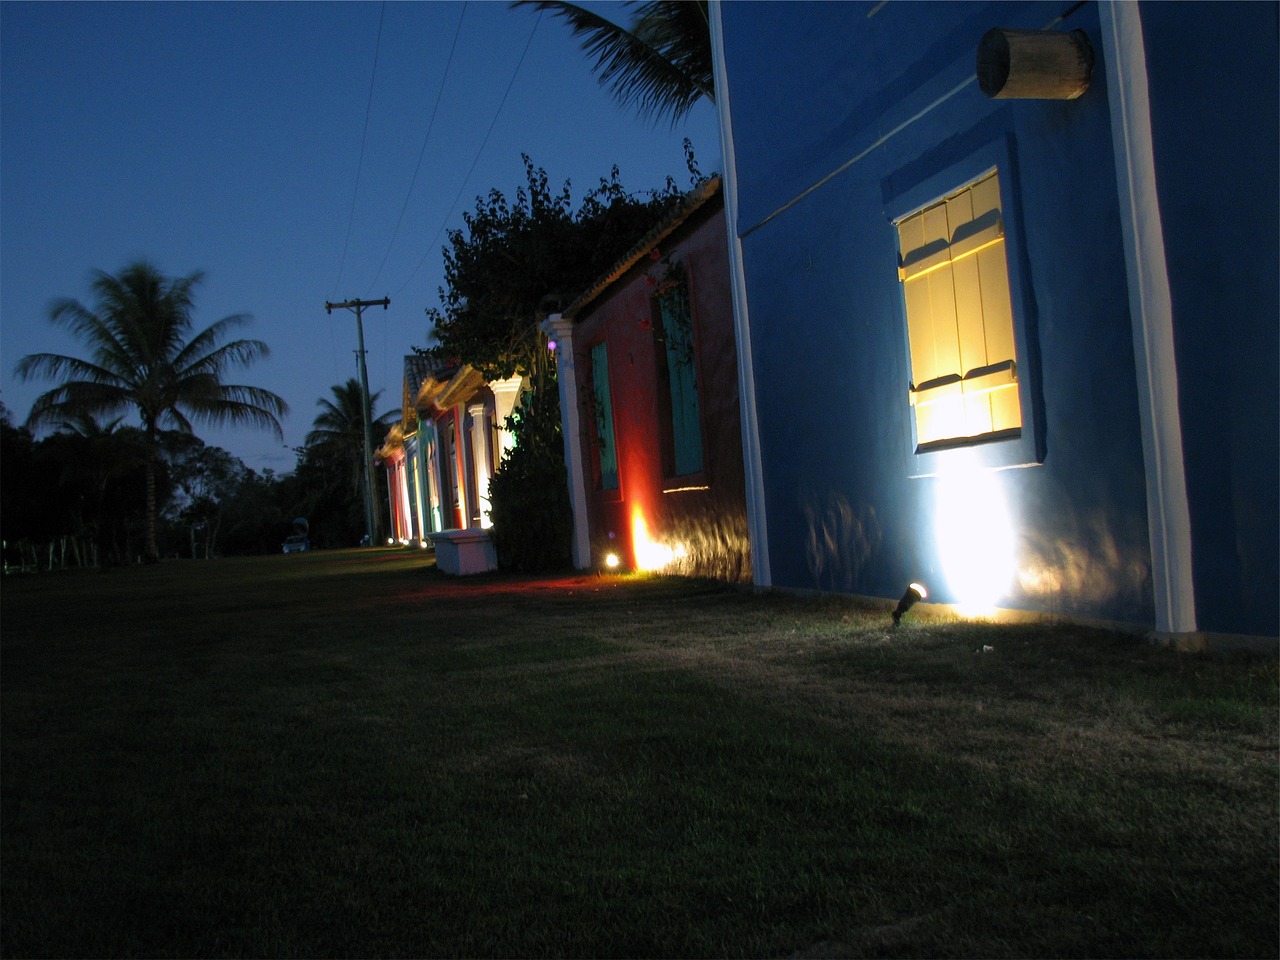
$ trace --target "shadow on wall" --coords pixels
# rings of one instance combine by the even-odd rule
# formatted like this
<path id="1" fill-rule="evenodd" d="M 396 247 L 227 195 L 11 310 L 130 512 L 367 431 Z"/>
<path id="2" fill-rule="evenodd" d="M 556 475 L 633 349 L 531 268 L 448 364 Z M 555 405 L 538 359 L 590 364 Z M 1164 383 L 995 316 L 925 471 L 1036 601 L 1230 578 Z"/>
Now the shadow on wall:
<path id="1" fill-rule="evenodd" d="M 752 577 L 750 546 L 745 509 L 740 505 L 726 507 L 707 502 L 701 505 L 682 504 L 677 515 L 659 515 L 655 520 L 652 534 L 646 519 L 635 508 L 632 512 L 630 535 L 638 569 L 684 576 L 707 578 L 738 584 L 750 584 Z"/>
<path id="2" fill-rule="evenodd" d="M 825 494 L 802 494 L 801 501 L 806 527 L 804 548 L 806 563 L 810 577 L 819 589 L 850 593 L 882 542 L 883 532 L 876 511 L 869 505 L 853 506 L 841 493 L 829 492 Z"/>
<path id="3" fill-rule="evenodd" d="M 1119 539 L 1101 518 L 1092 518 L 1078 523 L 1072 537 L 1049 537 L 1031 530 L 1021 538 L 1021 561 L 1018 566 L 1017 586 L 1033 607 L 1047 612 L 1096 616 L 1129 621 L 1141 621 L 1151 617 L 1153 604 L 1150 567 L 1145 558 L 1126 554 Z"/>

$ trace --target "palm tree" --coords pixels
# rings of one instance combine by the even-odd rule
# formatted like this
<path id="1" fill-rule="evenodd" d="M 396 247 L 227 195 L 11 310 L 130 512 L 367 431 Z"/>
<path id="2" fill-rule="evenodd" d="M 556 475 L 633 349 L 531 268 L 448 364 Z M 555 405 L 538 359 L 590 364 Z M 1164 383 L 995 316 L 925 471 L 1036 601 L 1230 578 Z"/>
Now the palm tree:
<path id="1" fill-rule="evenodd" d="M 560 0 L 515 0 L 511 6 L 531 6 L 566 20 L 574 36 L 582 38 L 582 49 L 596 60 L 593 71 L 602 85 L 607 86 L 622 106 L 635 109 L 642 118 L 657 120 L 668 114 L 673 125 L 686 115 L 702 97 L 714 104 L 714 88 L 708 7 L 707 0 L 650 0 L 630 6 L 635 10 L 630 27 L 626 29 L 580 6 Z"/>
<path id="2" fill-rule="evenodd" d="M 351 465 L 352 495 L 358 496 L 363 482 L 365 456 L 372 456 L 372 451 L 365 450 L 365 437 L 363 423 L 364 409 L 361 386 L 358 380 L 351 378 L 345 384 L 331 386 L 332 399 L 321 398 L 316 403 L 322 410 L 313 421 L 314 429 L 307 434 L 304 441 L 306 446 L 331 455 L 334 459 Z M 387 429 L 398 415 L 398 411 L 390 411 L 373 419 L 371 435 L 377 435 L 377 428 Z M 371 409 L 382 394 L 380 390 L 371 395 L 369 405 Z"/>
<path id="3" fill-rule="evenodd" d="M 270 352 L 262 341 L 243 339 L 222 342 L 229 332 L 252 321 L 248 314 L 228 315 L 191 337 L 194 290 L 204 277 L 201 272 L 174 279 L 167 278 L 148 262 L 140 261 L 125 267 L 117 276 L 95 270 L 91 286 L 98 300 L 92 310 L 67 297 L 54 301 L 49 312 L 50 321 L 75 333 L 90 348 L 92 359 L 45 353 L 24 356 L 15 369 L 20 378 L 64 379 L 61 385 L 38 396 L 27 420 L 28 426 L 72 421 L 82 415 L 113 415 L 132 409 L 138 412 L 149 451 L 146 472 L 146 549 L 148 560 L 158 560 L 156 476 L 160 432 L 167 429 L 193 434 L 192 422 L 265 427 L 282 437 L 279 419 L 288 407 L 275 393 L 257 387 L 225 384 L 221 378 L 231 367 L 246 366 Z"/>

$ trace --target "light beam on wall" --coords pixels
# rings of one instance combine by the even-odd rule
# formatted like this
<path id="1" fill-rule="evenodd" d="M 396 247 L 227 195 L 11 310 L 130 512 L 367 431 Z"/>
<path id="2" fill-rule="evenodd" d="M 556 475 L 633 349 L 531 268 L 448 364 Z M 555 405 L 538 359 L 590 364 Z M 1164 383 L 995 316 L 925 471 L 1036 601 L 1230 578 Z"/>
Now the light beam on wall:
<path id="1" fill-rule="evenodd" d="M 936 478 L 935 533 L 937 554 L 945 581 L 957 610 L 961 615 L 975 617 L 989 615 L 1009 592 L 1016 572 L 1015 544 L 1016 536 L 1000 473 L 983 469 L 976 463 L 972 451 L 958 450 L 948 454 L 945 466 Z"/>
<path id="2" fill-rule="evenodd" d="M 688 554 L 683 544 L 668 545 L 654 540 L 650 537 L 647 523 L 639 506 L 632 509 L 631 523 L 632 543 L 636 569 L 650 572 L 662 570 L 674 561 L 683 558 Z"/>

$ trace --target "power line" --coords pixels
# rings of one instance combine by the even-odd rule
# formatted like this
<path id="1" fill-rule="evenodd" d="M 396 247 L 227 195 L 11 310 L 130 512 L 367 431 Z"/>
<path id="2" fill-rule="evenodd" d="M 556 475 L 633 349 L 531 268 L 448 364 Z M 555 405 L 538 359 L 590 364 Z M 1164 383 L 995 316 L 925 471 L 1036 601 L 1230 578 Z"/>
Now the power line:
<path id="1" fill-rule="evenodd" d="M 366 294 L 371 293 L 384 268 L 400 229 L 419 173 L 450 70 L 462 24 L 468 4 L 464 2 L 459 18 L 433 109 L 406 195 L 391 237 L 374 277 Z"/>
<path id="2" fill-rule="evenodd" d="M 435 236 L 410 275 L 395 293 L 396 297 L 405 289 L 423 265 L 442 235 L 459 202 L 487 144 L 533 41 L 542 17 L 540 10 L 532 30 L 486 133 L 467 174 L 463 181 L 451 206 Z"/>
<path id="3" fill-rule="evenodd" d="M 386 0 L 382 1 L 380 8 L 380 14 L 372 68 L 358 163 L 352 200 L 339 270 L 334 286 L 334 292 L 338 288 L 345 266 L 363 164 L 377 68 L 382 30 L 385 12 Z"/>

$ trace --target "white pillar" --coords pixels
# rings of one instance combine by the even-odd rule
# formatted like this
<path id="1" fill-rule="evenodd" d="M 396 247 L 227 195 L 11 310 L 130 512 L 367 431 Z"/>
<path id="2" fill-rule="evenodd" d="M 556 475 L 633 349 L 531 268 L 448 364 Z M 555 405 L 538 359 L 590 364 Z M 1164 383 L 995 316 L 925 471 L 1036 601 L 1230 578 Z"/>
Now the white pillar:
<path id="1" fill-rule="evenodd" d="M 552 314 L 542 325 L 543 332 L 556 343 L 555 351 L 562 424 L 562 435 L 573 519 L 572 559 L 575 569 L 585 569 L 591 566 L 584 464 L 582 454 L 581 431 L 573 340 L 573 320 L 563 318 L 561 314 Z"/>
<path id="2" fill-rule="evenodd" d="M 470 496 L 475 477 L 466 469 L 466 432 L 467 424 L 464 405 L 458 404 L 451 408 L 450 414 L 453 431 L 452 458 L 447 466 L 452 472 L 450 479 L 450 486 L 456 485 L 460 517 L 458 517 L 461 529 L 470 528 Z M 453 505 L 447 504 L 446 510 Z"/>
<path id="3" fill-rule="evenodd" d="M 424 528 L 425 532 L 432 533 L 444 529 L 441 496 L 441 488 L 439 472 L 438 442 L 437 429 L 434 421 L 420 425 L 420 438 L 424 445 L 423 456 L 426 466 L 426 479 L 430 513 L 430 520 Z"/>
<path id="4" fill-rule="evenodd" d="M 417 526 L 410 538 L 419 543 L 424 540 L 429 529 L 429 524 L 424 510 L 425 506 L 424 487 L 425 482 L 424 473 L 425 462 L 423 457 L 424 441 L 420 425 L 419 429 L 413 440 L 410 464 L 412 482 L 410 493 L 416 511 Z"/>
<path id="5" fill-rule="evenodd" d="M 399 488 L 401 484 L 399 476 L 403 463 L 402 459 L 388 463 L 386 471 L 391 538 L 394 540 L 399 538 L 401 534 L 401 526 L 399 513 L 400 507 Z"/>
<path id="6" fill-rule="evenodd" d="M 409 452 L 406 447 L 404 451 L 405 456 L 399 464 L 400 478 L 398 485 L 401 502 L 402 523 L 403 531 L 399 537 L 407 542 L 413 540 L 416 535 L 414 529 L 414 515 L 412 511 L 410 502 L 411 492 L 409 485 L 411 477 L 411 464 L 409 458 Z"/>
<path id="7" fill-rule="evenodd" d="M 1192 569 L 1192 543 L 1183 451 L 1171 297 L 1156 182 L 1145 52 L 1139 5 L 1131 2 L 1112 2 L 1099 5 L 1129 293 L 1145 471 L 1156 629 L 1161 636 L 1192 632 L 1197 630 Z"/>
<path id="8" fill-rule="evenodd" d="M 498 433 L 499 448 L 498 453 L 499 463 L 504 454 L 514 446 L 515 438 L 506 428 L 506 424 L 518 401 L 523 383 L 523 377 L 516 376 L 507 379 L 491 382 L 489 386 L 495 397 L 495 423 Z"/>
<path id="9" fill-rule="evenodd" d="M 468 405 L 467 410 L 470 420 L 471 442 L 474 472 L 474 480 L 481 527 L 488 528 L 493 525 L 489 514 L 491 503 L 489 498 L 490 466 L 491 449 L 486 405 L 482 402 Z"/>
<path id="10" fill-rule="evenodd" d="M 754 585 L 764 587 L 771 585 L 765 493 L 757 412 L 752 346 L 741 240 L 738 235 L 738 190 L 732 121 L 723 45 L 721 0 L 711 0 L 709 11 L 716 104 L 720 125 L 726 222 L 728 238 L 740 400 L 740 418 L 743 449 L 746 506 Z"/>

